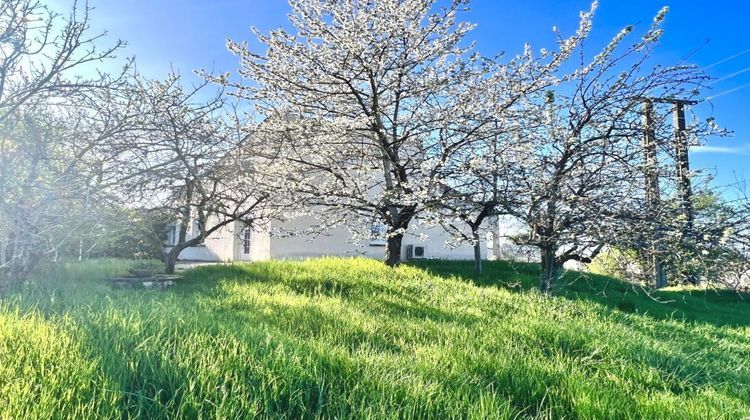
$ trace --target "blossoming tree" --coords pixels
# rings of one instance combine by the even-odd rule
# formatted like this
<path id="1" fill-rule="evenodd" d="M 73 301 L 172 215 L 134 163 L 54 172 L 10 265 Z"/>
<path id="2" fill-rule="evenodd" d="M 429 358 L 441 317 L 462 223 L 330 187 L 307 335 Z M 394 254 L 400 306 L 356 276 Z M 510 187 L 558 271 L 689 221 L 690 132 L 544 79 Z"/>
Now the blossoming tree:
<path id="1" fill-rule="evenodd" d="M 614 246 L 645 227 L 648 222 L 641 211 L 645 206 L 645 177 L 642 142 L 644 133 L 641 108 L 645 98 L 654 101 L 695 96 L 706 78 L 695 66 L 679 64 L 671 66 L 651 65 L 652 54 L 662 34 L 661 24 L 667 12 L 666 8 L 658 13 L 653 23 L 639 40 L 626 44 L 635 27 L 630 26 L 623 29 L 600 51 L 589 59 L 582 47 L 577 48 L 583 61 L 571 71 L 560 76 L 559 83 L 549 90 L 526 101 L 519 136 L 525 140 L 517 143 L 518 162 L 524 162 L 510 173 L 508 194 L 500 200 L 505 213 L 522 220 L 528 228 L 528 232 L 515 238 L 519 244 L 533 246 L 539 250 L 542 269 L 540 287 L 543 292 L 549 292 L 559 276 L 563 263 L 572 260 L 587 262 L 607 245 Z"/>
<path id="2" fill-rule="evenodd" d="M 467 1 L 453 0 L 442 8 L 436 0 L 383 0 L 367 2 L 352 0 L 325 2 L 310 0 L 292 0 L 290 18 L 294 32 L 278 29 L 268 34 L 254 33 L 267 51 L 260 53 L 250 51 L 246 43 L 229 42 L 229 49 L 240 57 L 242 75 L 254 81 L 252 87 L 233 83 L 237 95 L 251 99 L 267 118 L 262 126 L 273 154 L 282 158 L 277 169 L 286 180 L 285 189 L 318 211 L 321 228 L 345 223 L 351 230 L 368 229 L 373 219 L 387 225 L 386 264 L 393 265 L 400 263 L 402 239 L 411 222 L 430 202 L 439 201 L 441 169 L 473 136 L 461 128 L 482 126 L 475 122 L 464 124 L 476 115 L 477 102 L 471 92 L 472 85 L 486 69 L 463 41 L 472 26 L 456 20 Z"/>

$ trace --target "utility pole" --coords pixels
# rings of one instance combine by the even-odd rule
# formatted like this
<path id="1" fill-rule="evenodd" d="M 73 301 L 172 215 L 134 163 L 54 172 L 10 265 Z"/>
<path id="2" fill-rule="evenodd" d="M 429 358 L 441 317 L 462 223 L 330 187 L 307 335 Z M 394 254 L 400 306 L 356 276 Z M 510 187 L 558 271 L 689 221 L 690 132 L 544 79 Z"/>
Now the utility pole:
<path id="1" fill-rule="evenodd" d="M 689 144 L 686 130 L 685 105 L 696 105 L 698 101 L 670 98 L 651 99 L 652 102 L 667 103 L 673 105 L 673 119 L 675 142 L 675 154 L 677 183 L 680 205 L 681 215 L 684 220 L 682 225 L 681 240 L 684 244 L 693 235 L 694 219 L 694 210 L 692 200 L 692 188 L 690 175 L 689 152 Z M 698 280 L 692 273 L 684 273 L 690 283 L 697 284 Z"/>
<path id="2" fill-rule="evenodd" d="M 678 183 L 682 212 L 685 219 L 683 232 L 683 236 L 689 236 L 693 230 L 694 214 L 692 200 L 692 188 L 690 176 L 689 153 L 689 146 L 686 132 L 686 126 L 684 106 L 698 103 L 694 101 L 678 100 L 673 100 L 674 107 L 673 116 L 674 120 L 677 173 Z"/>
<path id="3" fill-rule="evenodd" d="M 673 101 L 674 107 L 673 115 L 674 121 L 677 173 L 681 209 L 684 220 L 682 235 L 682 241 L 689 240 L 693 236 L 694 216 L 694 210 L 692 200 L 692 188 L 690 176 L 689 153 L 689 147 L 686 129 L 685 113 L 684 108 L 686 104 L 690 105 L 698 103 L 694 101 L 676 100 Z M 689 282 L 698 285 L 699 281 L 693 273 L 687 272 L 685 274 Z"/>
<path id="4" fill-rule="evenodd" d="M 694 214 L 692 202 L 692 187 L 690 177 L 689 152 L 689 145 L 686 130 L 685 105 L 694 105 L 698 103 L 697 101 L 681 99 L 665 98 L 646 99 L 653 103 L 667 103 L 673 105 L 673 119 L 675 139 L 676 173 L 682 214 L 685 218 L 685 222 L 683 228 L 683 235 L 686 236 L 692 231 L 694 219 Z"/>
<path id="5" fill-rule="evenodd" d="M 660 203 L 659 181 L 657 165 L 657 148 L 653 125 L 653 103 L 666 103 L 673 106 L 673 119 L 675 143 L 676 178 L 680 203 L 680 211 L 684 221 L 682 227 L 681 238 L 683 242 L 692 235 L 694 220 L 694 212 L 692 200 L 692 188 L 690 175 L 689 152 L 689 144 L 686 130 L 685 105 L 693 105 L 699 103 L 696 101 L 672 98 L 645 98 L 643 123 L 645 128 L 644 141 L 644 148 L 646 187 L 646 198 L 649 210 L 649 217 L 653 217 L 657 214 Z M 660 259 L 658 246 L 661 236 L 658 232 L 654 239 L 656 243 L 654 265 L 655 282 L 657 287 L 666 287 L 666 271 L 663 263 Z M 696 279 L 688 273 L 689 282 L 695 283 Z"/>
<path id="6" fill-rule="evenodd" d="M 644 134 L 643 141 L 644 161 L 645 191 L 648 220 L 658 220 L 661 202 L 660 193 L 658 159 L 657 155 L 658 149 L 654 131 L 653 112 L 653 102 L 649 99 L 643 100 L 643 116 Z M 662 288 L 667 286 L 667 282 L 665 266 L 662 260 L 661 251 L 661 233 L 657 222 L 657 230 L 654 234 L 653 241 L 652 255 L 653 272 L 656 288 Z"/>

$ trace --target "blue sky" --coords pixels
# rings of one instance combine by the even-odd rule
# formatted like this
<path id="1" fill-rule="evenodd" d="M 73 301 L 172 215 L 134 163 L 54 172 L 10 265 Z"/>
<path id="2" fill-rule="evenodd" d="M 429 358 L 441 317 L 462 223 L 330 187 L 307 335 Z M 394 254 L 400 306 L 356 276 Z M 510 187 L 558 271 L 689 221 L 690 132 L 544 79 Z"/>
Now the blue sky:
<path id="1" fill-rule="evenodd" d="M 695 107 L 695 113 L 702 118 L 714 116 L 720 124 L 735 133 L 731 138 L 711 140 L 709 148 L 692 153 L 693 168 L 706 167 L 717 172 L 717 184 L 728 184 L 739 178 L 750 177 L 750 169 L 745 173 L 745 162 L 750 160 L 750 85 L 750 55 L 750 26 L 747 22 L 750 12 L 750 2 L 739 0 L 660 0 L 601 0 L 590 43 L 603 44 L 627 24 L 640 24 L 639 29 L 645 28 L 659 9 L 665 5 L 671 7 L 665 26 L 666 31 L 656 59 L 665 64 L 673 63 L 689 55 L 692 63 L 708 68 L 706 72 L 717 79 L 732 76 L 715 82 L 709 96 L 739 88 Z M 151 77 L 163 77 L 172 66 L 186 75 L 198 68 L 213 69 L 218 72 L 236 72 L 238 61 L 225 48 L 226 38 L 252 41 L 251 26 L 266 30 L 288 25 L 286 18 L 288 6 L 285 0 L 89 0 L 96 9 L 93 14 L 93 29 L 108 31 L 112 39 L 119 38 L 128 41 L 129 45 L 121 55 L 136 56 L 140 71 Z M 556 25 L 566 34 L 576 29 L 579 11 L 590 8 L 588 0 L 474 0 L 464 19 L 479 25 L 472 35 L 482 53 L 490 55 L 503 51 L 511 55 L 520 52 L 524 43 L 528 41 L 536 48 L 555 46 L 551 28 Z M 70 0 L 49 0 L 53 7 L 59 8 L 69 4 Z M 732 60 L 715 64 L 736 55 Z"/>

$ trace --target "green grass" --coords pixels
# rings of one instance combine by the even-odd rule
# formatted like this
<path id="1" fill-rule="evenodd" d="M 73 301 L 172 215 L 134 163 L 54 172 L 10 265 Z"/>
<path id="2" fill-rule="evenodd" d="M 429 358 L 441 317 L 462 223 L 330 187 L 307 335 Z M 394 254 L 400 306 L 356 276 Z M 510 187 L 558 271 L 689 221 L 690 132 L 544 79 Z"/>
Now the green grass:
<path id="1" fill-rule="evenodd" d="M 568 273 L 552 299 L 534 292 L 538 272 L 532 264 L 486 263 L 486 274 L 477 278 L 471 274 L 471 263 L 430 262 L 390 269 L 371 259 L 325 259 L 304 262 L 273 262 L 242 265 L 203 267 L 189 272 L 182 283 L 168 291 L 112 290 L 101 278 L 125 268 L 126 263 L 113 261 L 71 265 L 46 273 L 44 280 L 12 291 L 0 301 L 0 418 L 99 417 L 203 418 L 296 417 L 355 418 L 719 418 L 738 419 L 750 413 L 750 304 L 734 294 L 709 291 L 663 291 L 650 296 L 612 278 Z"/>

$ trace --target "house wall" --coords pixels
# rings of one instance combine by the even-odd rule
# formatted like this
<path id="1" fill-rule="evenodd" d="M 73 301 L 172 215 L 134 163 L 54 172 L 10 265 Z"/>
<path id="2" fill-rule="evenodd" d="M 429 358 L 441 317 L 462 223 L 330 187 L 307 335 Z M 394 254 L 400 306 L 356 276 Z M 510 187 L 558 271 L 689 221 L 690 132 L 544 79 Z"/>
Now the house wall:
<path id="1" fill-rule="evenodd" d="M 178 260 L 189 261 L 221 261 L 220 257 L 205 246 L 201 245 L 187 248 L 180 252 L 180 255 L 178 256 Z"/>
<path id="2" fill-rule="evenodd" d="M 236 259 L 235 249 L 236 243 L 234 232 L 235 225 L 231 223 L 219 229 L 207 237 L 202 245 L 187 248 L 181 252 L 178 258 L 179 260 L 202 261 L 231 261 Z M 192 230 L 188 232 L 188 239 L 193 238 L 195 234 Z"/>
<path id="3" fill-rule="evenodd" d="M 201 246 L 191 247 L 182 251 L 179 260 L 212 261 L 261 261 L 273 259 L 302 259 L 326 256 L 335 256 L 348 257 L 363 256 L 384 260 L 385 246 L 372 246 L 366 240 L 361 243 L 351 243 L 351 233 L 345 228 L 341 227 L 317 236 L 288 236 L 272 235 L 269 229 L 255 229 L 251 236 L 251 252 L 249 256 L 243 254 L 242 231 L 245 227 L 239 222 L 228 225 L 210 235 Z M 414 222 L 405 236 L 402 244 L 401 257 L 406 260 L 406 249 L 408 245 L 425 246 L 425 258 L 463 260 L 473 259 L 474 255 L 473 247 L 466 244 L 453 248 L 445 244 L 451 236 L 441 228 L 421 226 Z M 287 232 L 301 232 L 315 224 L 311 215 L 284 222 L 283 227 Z M 492 252 L 483 240 L 481 251 L 483 258 L 487 258 Z"/>
<path id="4" fill-rule="evenodd" d="M 244 226 L 239 221 L 226 226 L 210 235 L 202 245 L 188 248 L 180 253 L 179 260 L 224 262 L 229 261 L 262 261 L 274 259 L 302 259 L 326 256 L 352 257 L 363 256 L 378 259 L 385 259 L 385 246 L 370 246 L 368 240 L 358 244 L 351 242 L 351 233 L 342 227 L 317 236 L 284 236 L 272 235 L 269 229 L 254 229 L 251 236 L 251 252 L 249 256 L 243 254 L 243 245 L 241 236 Z M 440 227 L 429 227 L 421 226 L 414 222 L 405 236 L 402 245 L 401 258 L 406 261 L 406 249 L 408 245 L 425 246 L 425 258 L 455 260 L 470 260 L 474 258 L 473 247 L 466 244 L 453 248 L 446 245 L 446 241 L 450 240 L 450 235 Z M 489 257 L 506 260 L 537 262 L 540 256 L 536 248 L 515 245 L 510 238 L 526 231 L 519 220 L 505 216 L 493 222 L 500 233 L 498 243 L 493 251 L 493 241 L 482 241 L 481 253 L 484 259 Z M 313 216 L 306 216 L 283 222 L 284 230 L 301 232 L 314 225 Z M 581 264 L 571 261 L 565 264 L 565 268 L 579 271 L 585 269 Z M 420 234 L 425 234 L 426 238 L 422 239 Z M 189 231 L 188 238 L 194 233 Z"/>
<path id="5" fill-rule="evenodd" d="M 271 259 L 271 240 L 270 233 L 265 229 L 254 229 L 251 235 L 251 250 L 250 261 L 265 261 Z"/>
<path id="6" fill-rule="evenodd" d="M 320 235 L 314 236 L 294 236 L 288 237 L 270 236 L 270 251 L 269 255 L 271 259 L 300 259 L 324 256 L 342 256 L 346 257 L 363 256 L 379 259 L 383 259 L 385 255 L 385 246 L 370 246 L 368 240 L 358 244 L 350 242 L 351 234 L 346 228 L 340 227 Z M 439 227 L 423 227 L 414 223 L 405 236 L 403 241 L 401 253 L 402 259 L 406 259 L 406 245 L 425 246 L 425 258 L 453 259 L 457 260 L 466 259 L 473 259 L 473 247 L 469 245 L 463 245 L 456 248 L 451 248 L 446 245 L 446 240 L 450 239 L 449 234 Z M 314 219 L 310 216 L 293 219 L 284 223 L 284 229 L 300 232 L 314 225 Z M 487 248 L 483 243 L 482 248 L 483 259 L 487 257 Z M 426 234 L 427 239 L 419 239 L 422 233 Z"/>

